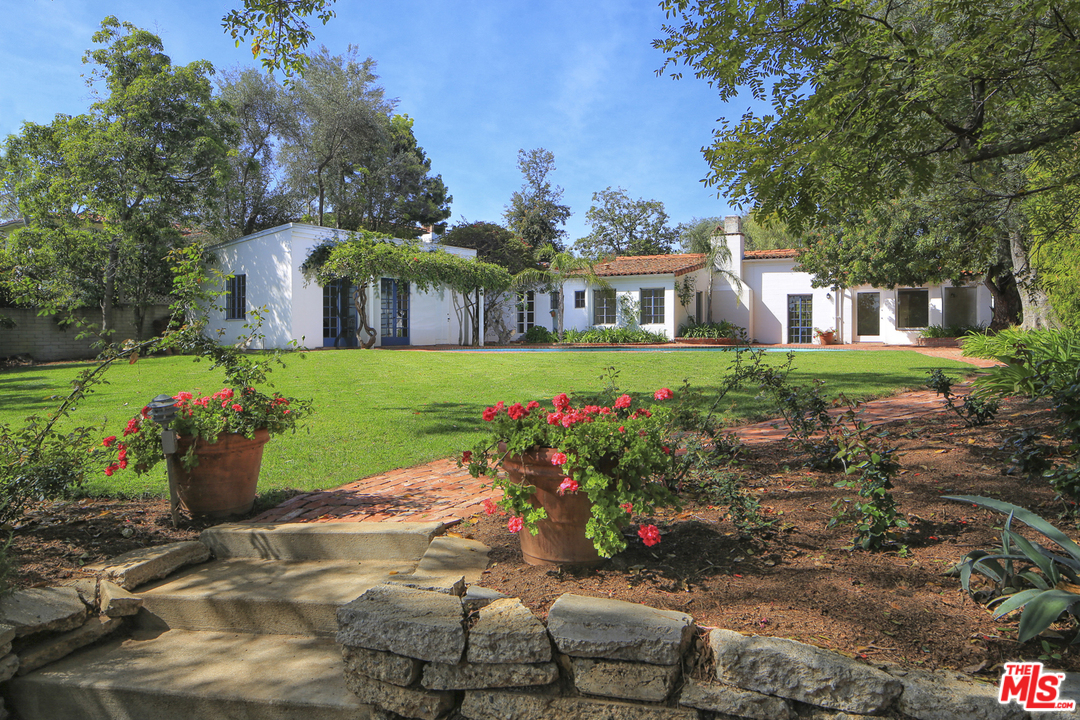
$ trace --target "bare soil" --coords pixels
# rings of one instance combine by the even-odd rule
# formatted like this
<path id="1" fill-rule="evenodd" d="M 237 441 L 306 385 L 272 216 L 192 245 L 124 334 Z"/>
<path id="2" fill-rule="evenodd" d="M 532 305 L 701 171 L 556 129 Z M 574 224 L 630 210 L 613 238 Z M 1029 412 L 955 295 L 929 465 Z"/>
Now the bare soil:
<path id="1" fill-rule="evenodd" d="M 1039 639 L 1022 645 L 1016 642 L 1017 618 L 997 619 L 962 591 L 958 580 L 944 573 L 971 550 L 994 547 L 1003 518 L 999 515 L 941 498 L 951 493 L 990 496 L 1026 507 L 1075 535 L 1076 524 L 1047 483 L 1007 473 L 1009 452 L 998 449 L 1019 428 L 1037 428 L 1051 442 L 1052 419 L 1046 406 L 1011 400 L 988 427 L 966 428 L 954 415 L 940 414 L 886 426 L 902 454 L 903 469 L 893 493 L 911 526 L 902 540 L 905 548 L 875 553 L 851 549 L 851 526 L 828 527 L 834 501 L 853 494 L 833 487 L 842 474 L 807 470 L 786 441 L 750 446 L 738 472 L 747 490 L 757 495 L 767 516 L 776 520 L 768 532 L 742 533 L 706 495 L 687 496 L 682 508 L 653 518 L 637 517 L 627 529 L 629 548 L 596 569 L 534 567 L 523 563 L 516 536 L 505 530 L 506 517 L 479 515 L 454 530 L 492 546 L 491 565 L 480 584 L 519 598 L 542 618 L 557 597 L 565 592 L 614 598 L 690 613 L 700 625 L 795 639 L 872 661 L 931 668 L 945 667 L 997 678 L 1003 662 L 1048 655 Z M 19 586 L 40 586 L 83 574 L 83 566 L 141 547 L 195 538 L 203 525 L 170 526 L 167 500 L 82 500 L 34 505 L 15 529 L 12 547 Z M 1043 660 L 1056 669 L 1080 671 L 1080 653 L 1067 647 L 1075 631 L 1063 622 L 1046 634 L 1051 651 L 1063 657 Z M 654 522 L 662 532 L 662 543 L 647 549 L 636 534 L 637 523 Z M 265 499 L 260 510 L 285 498 Z"/>

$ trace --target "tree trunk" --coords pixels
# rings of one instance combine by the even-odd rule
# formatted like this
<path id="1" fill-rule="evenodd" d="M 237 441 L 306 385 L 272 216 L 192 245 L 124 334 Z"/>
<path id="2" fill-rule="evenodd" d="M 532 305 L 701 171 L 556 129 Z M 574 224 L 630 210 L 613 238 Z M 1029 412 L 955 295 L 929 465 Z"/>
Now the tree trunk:
<path id="1" fill-rule="evenodd" d="M 994 301 L 993 314 L 989 329 L 999 331 L 1020 323 L 1021 303 L 1014 276 L 1008 271 L 993 278 L 989 272 L 984 279 L 984 286 L 988 288 Z"/>
<path id="2" fill-rule="evenodd" d="M 358 341 L 360 341 L 359 334 L 362 329 L 369 337 L 360 344 L 365 349 L 370 349 L 374 344 L 377 337 L 377 332 L 369 324 L 367 310 L 367 283 L 363 283 L 358 286 L 354 296 L 354 303 L 358 313 L 357 325 Z"/>
<path id="3" fill-rule="evenodd" d="M 113 331 L 113 325 L 112 320 L 114 305 L 113 299 L 116 291 L 116 273 L 119 260 L 118 246 L 120 238 L 114 235 L 108 246 L 108 258 L 105 270 L 105 279 L 104 296 L 101 304 L 102 312 L 101 337 L 107 340 Z"/>
<path id="4" fill-rule="evenodd" d="M 1048 299 L 1039 282 L 1036 270 L 1030 263 L 1027 240 L 1020 230 L 1011 230 L 1009 234 L 1009 244 L 1014 276 L 1016 280 L 1022 311 L 1022 329 L 1027 330 L 1053 328 L 1058 326 L 1052 315 Z"/>
<path id="5" fill-rule="evenodd" d="M 707 307 L 706 315 L 707 317 L 707 324 L 712 324 L 713 320 L 713 289 L 715 282 L 715 275 L 710 266 L 708 277 L 709 284 L 706 295 Z M 697 318 L 697 322 L 701 324 L 701 318 Z"/>
<path id="6" fill-rule="evenodd" d="M 473 315 L 473 346 L 479 346 L 482 330 L 480 322 L 481 296 L 480 288 L 476 288 L 474 292 Z"/>
<path id="7" fill-rule="evenodd" d="M 563 283 L 560 282 L 558 293 L 558 315 L 557 319 L 558 325 L 558 340 L 560 343 L 564 342 L 564 315 L 565 301 L 563 287 Z"/>

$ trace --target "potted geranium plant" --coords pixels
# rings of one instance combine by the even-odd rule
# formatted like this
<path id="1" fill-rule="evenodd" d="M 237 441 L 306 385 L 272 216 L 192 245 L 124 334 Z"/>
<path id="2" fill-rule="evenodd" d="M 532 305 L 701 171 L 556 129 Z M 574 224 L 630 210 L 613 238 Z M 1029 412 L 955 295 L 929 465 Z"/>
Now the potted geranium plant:
<path id="1" fill-rule="evenodd" d="M 251 386 L 237 390 L 226 387 L 210 395 L 198 397 L 189 392 L 181 392 L 174 397 L 175 416 L 169 426 L 176 434 L 176 488 L 180 502 L 193 516 L 223 517 L 249 512 L 254 500 L 263 447 L 271 436 L 296 429 L 298 423 L 310 410 L 310 403 L 278 394 L 268 395 Z M 151 419 L 149 407 L 144 407 L 140 413 L 128 421 L 120 436 L 106 437 L 101 444 L 116 455 L 104 471 L 106 475 L 131 467 L 136 473 L 146 473 L 164 458 L 161 429 Z"/>
<path id="2" fill-rule="evenodd" d="M 627 545 L 622 530 L 634 514 L 649 515 L 658 507 L 677 505 L 677 498 L 664 481 L 664 475 L 674 467 L 665 431 L 670 413 L 666 406 L 635 407 L 632 398 L 624 393 L 609 406 L 585 405 L 575 409 L 566 393 L 556 395 L 548 409 L 536 401 L 506 405 L 502 401 L 484 411 L 483 418 L 491 426 L 491 436 L 463 455 L 460 463 L 467 464 L 473 477 L 489 476 L 491 486 L 501 488 L 504 494 L 498 505 L 510 514 L 508 529 L 519 534 L 525 560 L 532 564 L 592 564 L 621 550 Z M 660 533 L 654 525 L 642 525 L 637 533 L 648 546 L 660 541 Z M 653 395 L 660 402 L 673 398 L 666 387 Z M 488 503 L 488 513 L 495 512 L 496 504 Z"/>
<path id="3" fill-rule="evenodd" d="M 833 328 L 824 329 L 818 328 L 814 328 L 813 331 L 815 344 L 824 345 L 829 345 L 834 344 L 835 332 Z"/>

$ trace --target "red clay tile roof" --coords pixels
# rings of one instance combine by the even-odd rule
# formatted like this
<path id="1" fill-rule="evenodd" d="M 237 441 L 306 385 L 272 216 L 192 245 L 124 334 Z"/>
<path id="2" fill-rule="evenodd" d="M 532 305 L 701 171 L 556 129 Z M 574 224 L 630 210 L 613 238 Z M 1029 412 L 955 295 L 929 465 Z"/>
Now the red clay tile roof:
<path id="1" fill-rule="evenodd" d="M 744 251 L 743 257 L 748 260 L 761 259 L 769 259 L 794 258 L 798 256 L 799 249 L 771 249 L 769 250 L 752 250 Z"/>
<path id="2" fill-rule="evenodd" d="M 636 256 L 621 256 L 607 262 L 596 264 L 596 274 L 600 276 L 616 276 L 666 274 L 682 275 L 705 267 L 705 254 L 675 254 L 673 255 Z"/>

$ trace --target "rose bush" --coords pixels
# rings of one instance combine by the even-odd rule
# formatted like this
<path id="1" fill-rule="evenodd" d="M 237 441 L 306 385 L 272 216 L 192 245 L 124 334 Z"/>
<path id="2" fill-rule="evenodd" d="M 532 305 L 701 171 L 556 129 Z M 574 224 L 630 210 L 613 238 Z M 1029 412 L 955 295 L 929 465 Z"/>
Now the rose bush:
<path id="1" fill-rule="evenodd" d="M 310 401 L 301 401 L 278 394 L 268 395 L 250 387 L 237 391 L 227 387 L 209 396 L 195 397 L 191 392 L 182 392 L 174 396 L 176 415 L 170 426 L 178 435 L 201 438 L 209 443 L 214 443 L 220 433 L 235 433 L 252 438 L 256 430 L 266 428 L 271 436 L 295 429 L 300 421 L 310 413 Z M 105 469 L 106 476 L 130 466 L 138 473 L 147 472 L 163 458 L 160 427 L 154 424 L 150 417 L 149 407 L 144 407 L 140 414 L 129 420 L 120 436 L 108 436 L 102 442 L 102 447 L 115 455 Z M 187 469 L 198 465 L 194 443 L 180 460 Z"/>
<path id="2" fill-rule="evenodd" d="M 649 515 L 657 508 L 679 504 L 667 481 L 675 469 L 668 434 L 671 412 L 666 406 L 634 407 L 633 398 L 623 393 L 610 406 L 586 405 L 574 408 L 566 392 L 553 397 L 551 410 L 534 401 L 509 404 L 501 402 L 484 410 L 481 418 L 490 424 L 491 435 L 472 450 L 463 452 L 458 465 L 468 465 L 472 477 L 490 477 L 490 486 L 503 489 L 504 495 L 497 505 L 512 515 L 507 528 L 514 533 L 524 528 L 536 535 L 536 522 L 547 517 L 545 510 L 528 502 L 536 488 L 510 481 L 500 469 L 503 460 L 543 448 L 557 449 L 551 460 L 565 475 L 557 493 L 586 493 L 592 505 L 586 533 L 602 556 L 609 557 L 627 546 L 622 531 L 633 514 Z M 638 531 L 647 546 L 660 542 L 660 533 L 652 524 Z M 674 396 L 668 388 L 655 392 L 654 399 L 662 402 Z M 484 503 L 489 515 L 496 510 L 495 503 Z"/>

